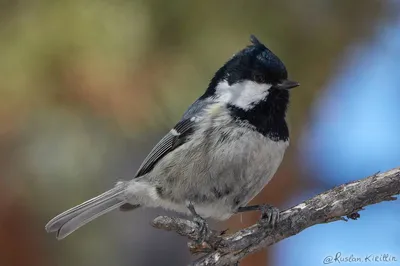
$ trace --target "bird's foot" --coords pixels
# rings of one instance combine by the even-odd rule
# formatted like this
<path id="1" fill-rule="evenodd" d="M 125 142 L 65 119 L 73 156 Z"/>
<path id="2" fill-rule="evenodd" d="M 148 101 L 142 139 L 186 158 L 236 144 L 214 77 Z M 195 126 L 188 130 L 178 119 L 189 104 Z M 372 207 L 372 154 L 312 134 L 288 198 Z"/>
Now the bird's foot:
<path id="1" fill-rule="evenodd" d="M 261 218 L 259 222 L 260 225 L 264 227 L 269 227 L 274 228 L 275 226 L 279 221 L 280 210 L 277 208 L 271 205 L 267 204 L 260 205 L 261 207 L 260 209 L 261 213 Z"/>
<path id="2" fill-rule="evenodd" d="M 188 203 L 187 207 L 193 216 L 193 220 L 198 226 L 199 230 L 198 239 L 195 241 L 199 244 L 202 244 L 203 242 L 207 242 L 208 239 L 211 233 L 208 224 L 205 219 L 200 216 L 195 210 L 194 205 L 193 207 L 192 203 Z"/>
<path id="3" fill-rule="evenodd" d="M 277 208 L 271 205 L 267 204 L 262 204 L 260 205 L 255 205 L 251 206 L 241 207 L 238 210 L 238 212 L 243 212 L 257 210 L 261 212 L 261 217 L 258 223 L 260 226 L 265 227 L 270 227 L 274 228 L 275 226 L 279 221 L 280 210 Z"/>

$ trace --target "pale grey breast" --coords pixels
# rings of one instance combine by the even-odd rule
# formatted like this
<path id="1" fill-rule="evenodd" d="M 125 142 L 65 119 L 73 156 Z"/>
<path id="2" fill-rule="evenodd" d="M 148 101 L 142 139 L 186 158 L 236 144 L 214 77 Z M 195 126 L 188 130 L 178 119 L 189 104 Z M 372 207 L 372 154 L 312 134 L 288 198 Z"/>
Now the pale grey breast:
<path id="1" fill-rule="evenodd" d="M 164 207 L 181 211 L 186 201 L 191 201 L 200 215 L 207 217 L 226 219 L 239 207 L 246 205 L 252 198 L 256 196 L 272 177 L 281 163 L 284 154 L 289 142 L 280 141 L 276 142 L 269 139 L 251 129 L 246 124 L 239 125 L 225 112 L 221 112 L 220 108 L 226 108 L 222 105 L 212 107 L 201 122 L 203 130 L 197 130 L 189 141 L 169 154 L 156 165 L 149 177 L 151 181 L 155 183 L 158 196 L 162 199 L 171 202 Z M 179 210 L 173 206 L 179 205 Z"/>

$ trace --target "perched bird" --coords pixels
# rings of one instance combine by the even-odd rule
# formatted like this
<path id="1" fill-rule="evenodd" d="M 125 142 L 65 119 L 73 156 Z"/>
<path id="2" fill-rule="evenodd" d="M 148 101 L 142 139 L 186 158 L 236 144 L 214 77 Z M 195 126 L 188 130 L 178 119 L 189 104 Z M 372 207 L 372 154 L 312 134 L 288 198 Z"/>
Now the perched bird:
<path id="1" fill-rule="evenodd" d="M 204 219 L 209 217 L 220 220 L 224 220 L 239 212 L 251 210 L 261 210 L 266 218 L 267 224 L 274 225 L 278 219 L 279 211 L 270 205 L 246 206 L 248 202 L 256 196 L 271 179 L 280 165 L 289 142 L 289 133 L 285 117 L 289 101 L 289 89 L 299 86 L 299 83 L 288 80 L 287 70 L 283 62 L 252 34 L 251 44 L 234 55 L 216 72 L 204 94 L 191 105 L 180 120 L 159 142 L 147 156 L 133 179 L 129 181 L 118 182 L 114 187 L 106 192 L 60 214 L 51 220 L 45 227 L 48 232 L 57 232 L 57 238 L 62 239 L 90 221 L 114 209 L 127 210 L 143 207 L 159 207 L 193 215 L 203 232 L 207 230 L 207 225 Z"/>

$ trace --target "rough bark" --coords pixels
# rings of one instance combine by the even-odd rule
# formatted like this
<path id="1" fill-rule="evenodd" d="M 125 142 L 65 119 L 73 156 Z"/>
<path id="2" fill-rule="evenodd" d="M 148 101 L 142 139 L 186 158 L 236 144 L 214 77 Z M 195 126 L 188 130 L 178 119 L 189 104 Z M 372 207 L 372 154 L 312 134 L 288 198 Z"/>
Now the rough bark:
<path id="1" fill-rule="evenodd" d="M 339 186 L 318 195 L 280 213 L 280 218 L 279 222 L 275 228 L 265 228 L 256 224 L 230 235 L 226 235 L 216 231 L 212 231 L 206 241 L 201 244 L 197 244 L 194 240 L 198 238 L 199 229 L 196 223 L 185 219 L 160 216 L 155 219 L 152 224 L 154 227 L 175 232 L 192 240 L 189 244 L 190 251 L 193 253 L 205 253 L 207 254 L 195 261 L 190 265 L 197 266 L 207 266 L 211 265 L 216 266 L 236 265 L 240 260 L 249 254 L 271 245 L 281 240 L 297 234 L 307 228 L 317 224 L 326 223 L 337 221 L 347 221 L 351 219 L 355 220 L 360 217 L 358 212 L 367 206 L 381 202 L 395 200 L 394 195 L 400 194 L 400 167 L 383 173 L 378 173 L 366 178 L 345 184 Z"/>

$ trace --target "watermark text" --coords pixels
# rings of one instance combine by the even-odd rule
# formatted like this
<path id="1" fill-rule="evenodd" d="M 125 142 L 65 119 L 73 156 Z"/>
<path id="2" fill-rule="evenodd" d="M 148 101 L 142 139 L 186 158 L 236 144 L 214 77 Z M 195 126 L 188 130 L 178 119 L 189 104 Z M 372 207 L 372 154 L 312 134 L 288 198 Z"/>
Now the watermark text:
<path id="1" fill-rule="evenodd" d="M 356 263 L 366 263 L 370 262 L 379 263 L 394 263 L 398 262 L 398 257 L 390 254 L 367 254 L 363 256 L 359 255 L 349 254 L 344 254 L 340 252 L 335 253 L 337 254 L 326 256 L 323 260 L 323 264 L 335 264 Z"/>

